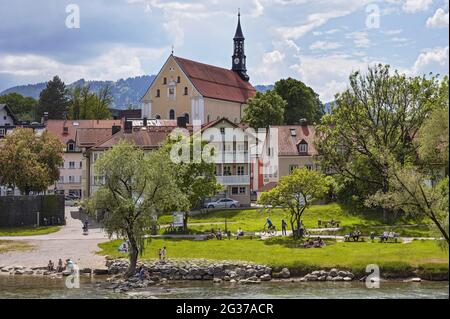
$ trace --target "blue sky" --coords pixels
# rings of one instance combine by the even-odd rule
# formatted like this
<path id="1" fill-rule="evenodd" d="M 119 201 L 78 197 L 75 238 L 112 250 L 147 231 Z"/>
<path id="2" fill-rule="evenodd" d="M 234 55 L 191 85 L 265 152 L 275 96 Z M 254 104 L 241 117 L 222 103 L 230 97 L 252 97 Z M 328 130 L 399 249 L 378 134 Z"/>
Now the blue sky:
<path id="1" fill-rule="evenodd" d="M 324 102 L 332 100 L 334 95 L 346 88 L 348 76 L 353 70 L 366 69 L 368 65 L 379 62 L 386 63 L 410 75 L 429 73 L 449 74 L 449 0 L 226 0 L 193 0 L 185 1 L 167 0 L 0 0 L 0 91 L 14 85 L 46 81 L 56 74 L 69 83 L 81 78 L 88 80 L 116 80 L 120 78 L 157 73 L 175 45 L 175 55 L 215 65 L 231 68 L 232 41 L 237 21 L 237 9 L 241 7 L 243 31 L 246 37 L 247 65 L 252 84 L 270 84 L 281 78 L 290 76 L 301 80 L 318 92 Z M 80 28 L 70 29 L 66 27 L 66 9 L 68 4 L 76 4 L 80 10 Z"/>

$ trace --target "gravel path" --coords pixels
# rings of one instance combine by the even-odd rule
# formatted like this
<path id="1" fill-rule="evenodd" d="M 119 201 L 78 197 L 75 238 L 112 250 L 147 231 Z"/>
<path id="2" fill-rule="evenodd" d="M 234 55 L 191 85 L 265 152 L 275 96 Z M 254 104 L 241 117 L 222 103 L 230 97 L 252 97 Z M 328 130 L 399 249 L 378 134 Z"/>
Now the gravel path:
<path id="1" fill-rule="evenodd" d="M 11 237 L 0 237 L 0 240 L 4 240 L 25 241 L 35 248 L 31 251 L 19 251 L 0 254 L 0 262 L 1 266 L 19 266 L 29 267 L 46 266 L 49 260 L 53 260 L 56 264 L 59 258 L 64 259 L 71 258 L 76 261 L 80 268 L 105 268 L 105 257 L 95 254 L 99 249 L 98 244 L 110 240 L 101 228 L 96 228 L 94 223 L 90 222 L 89 236 L 82 235 L 82 222 L 83 218 L 74 207 L 66 207 L 66 226 L 62 227 L 60 231 L 51 234 L 35 236 Z"/>

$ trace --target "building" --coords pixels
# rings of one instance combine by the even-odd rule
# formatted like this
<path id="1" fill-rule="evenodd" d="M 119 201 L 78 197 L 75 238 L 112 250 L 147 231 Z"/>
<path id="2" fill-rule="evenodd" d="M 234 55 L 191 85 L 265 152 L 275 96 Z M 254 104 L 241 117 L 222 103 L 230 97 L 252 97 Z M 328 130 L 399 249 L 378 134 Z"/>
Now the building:
<path id="1" fill-rule="evenodd" d="M 142 110 L 140 109 L 116 109 L 110 108 L 111 115 L 114 120 L 118 120 L 127 118 L 132 119 L 141 119 L 142 117 Z"/>
<path id="2" fill-rule="evenodd" d="M 249 82 L 246 66 L 245 41 L 242 31 L 239 14 L 238 24 L 234 40 L 234 51 L 232 59 L 232 70 L 209 65 L 170 55 L 155 79 L 148 89 L 142 99 L 143 106 L 142 113 L 143 118 L 165 119 L 174 120 L 182 116 L 186 118 L 188 123 L 198 120 L 203 124 L 220 119 L 224 117 L 235 123 L 240 123 L 247 101 L 256 94 L 256 90 Z"/>
<path id="3" fill-rule="evenodd" d="M 19 122 L 17 118 L 8 105 L 4 104 L 0 104 L 0 139 L 5 137 L 7 133 L 8 130 L 12 130 L 18 123 Z"/>
<path id="4" fill-rule="evenodd" d="M 280 177 L 289 175 L 294 170 L 300 168 L 307 168 L 313 170 L 321 170 L 316 161 L 318 154 L 314 144 L 315 138 L 315 130 L 314 126 L 305 123 L 301 125 L 291 125 L 275 126 L 271 127 L 271 133 L 275 138 L 277 142 L 275 145 L 270 145 L 267 138 L 263 147 L 265 154 L 272 156 L 274 170 L 265 170 L 263 166 L 260 162 L 253 166 L 253 173 L 255 177 L 253 184 L 253 189 L 259 192 L 267 191 L 278 184 Z"/>
<path id="5" fill-rule="evenodd" d="M 112 126 L 121 126 L 121 120 L 49 120 L 45 122 L 47 131 L 57 137 L 64 146 L 64 163 L 60 170 L 60 179 L 49 189 L 60 193 L 69 194 L 82 195 L 82 179 L 83 157 L 82 149 L 76 146 L 76 134 L 78 129 L 104 130 L 102 133 L 107 132 L 108 134 L 100 135 L 106 137 L 112 135 Z"/>

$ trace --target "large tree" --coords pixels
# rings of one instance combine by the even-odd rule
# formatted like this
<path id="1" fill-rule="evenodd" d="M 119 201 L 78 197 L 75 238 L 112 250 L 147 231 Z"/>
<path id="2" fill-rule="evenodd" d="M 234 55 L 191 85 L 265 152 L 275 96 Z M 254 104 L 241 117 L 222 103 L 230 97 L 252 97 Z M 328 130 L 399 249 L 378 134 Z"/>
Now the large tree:
<path id="1" fill-rule="evenodd" d="M 46 87 L 40 94 L 38 112 L 37 117 L 38 115 L 39 119 L 43 116 L 44 112 L 48 112 L 49 119 L 66 119 L 69 104 L 68 97 L 68 91 L 63 81 L 56 75 L 52 80 L 48 82 Z"/>
<path id="2" fill-rule="evenodd" d="M 395 160 L 402 164 L 415 160 L 417 147 L 413 141 L 425 119 L 429 116 L 431 112 L 442 100 L 441 82 L 435 77 L 408 77 L 397 72 L 391 73 L 388 65 L 378 65 L 369 68 L 367 73 L 354 72 L 350 77 L 350 87 L 344 92 L 337 95 L 335 104 L 330 114 L 323 117 L 321 123 L 317 128 L 318 139 L 316 145 L 320 155 L 322 167 L 331 169 L 344 184 L 343 189 L 351 190 L 354 198 L 361 204 L 366 198 L 380 190 L 386 193 L 389 189 L 389 163 L 383 154 L 391 154 Z"/>
<path id="3" fill-rule="evenodd" d="M 30 129 L 17 128 L 3 140 L 0 149 L 0 185 L 5 185 L 11 187 L 17 187 L 23 194 L 28 195 L 31 191 L 36 192 L 43 192 L 59 178 L 59 168 L 63 163 L 63 146 L 57 138 L 46 132 L 41 135 L 37 135 Z"/>
<path id="4" fill-rule="evenodd" d="M 282 125 L 284 120 L 284 111 L 287 106 L 287 102 L 282 99 L 275 91 L 268 91 L 265 93 L 258 92 L 255 96 L 248 101 L 248 107 L 244 111 L 244 116 L 241 122 L 247 123 L 254 129 L 264 128 L 267 129 L 273 125 Z"/>
<path id="5" fill-rule="evenodd" d="M 319 199 L 323 198 L 328 192 L 333 183 L 333 179 L 324 175 L 319 172 L 305 168 L 294 170 L 292 174 L 282 177 L 276 187 L 267 192 L 262 193 L 258 202 L 259 204 L 264 205 L 266 209 L 271 209 L 275 207 L 281 206 L 284 211 L 288 213 L 292 230 L 296 227 L 301 219 L 303 214 L 307 208 Z M 293 230 L 293 236 L 296 238 L 296 234 Z"/>
<path id="6" fill-rule="evenodd" d="M 38 101 L 30 97 L 25 97 L 17 93 L 11 93 L 4 95 L 0 96 L 0 104 L 7 104 L 11 109 L 16 116 L 21 120 L 30 121 L 35 118 L 35 114 Z"/>
<path id="7" fill-rule="evenodd" d="M 324 114 L 324 107 L 317 93 L 312 89 L 299 80 L 289 78 L 287 79 L 283 79 L 275 83 L 274 91 L 279 95 L 288 103 L 284 111 L 284 122 L 289 125 L 298 124 L 301 119 L 305 119 L 310 123 L 317 123 Z"/>
<path id="8" fill-rule="evenodd" d="M 69 116 L 72 119 L 80 120 L 89 119 L 107 119 L 111 118 L 111 114 L 109 108 L 112 102 L 112 99 L 109 86 L 102 87 L 98 93 L 91 92 L 89 84 L 88 86 L 77 86 L 70 91 Z"/>
<path id="9" fill-rule="evenodd" d="M 127 142 L 121 141 L 101 156 L 95 164 L 95 171 L 97 175 L 105 178 L 104 184 L 100 186 L 88 202 L 89 213 L 93 213 L 99 210 L 105 211 L 104 228 L 110 236 L 115 235 L 128 241 L 130 245 L 129 257 L 130 265 L 128 272 L 130 276 L 135 274 L 138 256 L 144 253 L 147 230 L 153 226 L 158 214 L 169 211 L 178 210 L 185 210 L 189 205 L 187 197 L 179 188 L 175 167 L 166 151 L 162 149 L 146 154 L 134 145 Z"/>

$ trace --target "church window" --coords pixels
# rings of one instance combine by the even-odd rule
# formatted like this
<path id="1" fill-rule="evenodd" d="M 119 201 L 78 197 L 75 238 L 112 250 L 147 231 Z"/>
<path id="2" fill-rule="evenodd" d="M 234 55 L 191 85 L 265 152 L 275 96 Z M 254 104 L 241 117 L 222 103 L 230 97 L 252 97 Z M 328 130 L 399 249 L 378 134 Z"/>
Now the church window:
<path id="1" fill-rule="evenodd" d="M 169 118 L 170 120 L 174 120 L 175 118 L 175 110 L 173 109 L 171 109 L 169 113 Z"/>
<path id="2" fill-rule="evenodd" d="M 156 96 L 156 97 L 160 97 L 160 89 L 157 89 Z"/>
<path id="3" fill-rule="evenodd" d="M 184 95 L 188 95 L 188 89 L 186 86 L 184 89 Z"/>
<path id="4" fill-rule="evenodd" d="M 167 79 L 168 78 L 164 77 L 163 82 L 164 86 L 165 85 L 167 84 Z"/>
<path id="5" fill-rule="evenodd" d="M 177 83 L 181 83 L 181 78 L 179 75 L 177 78 Z"/>

